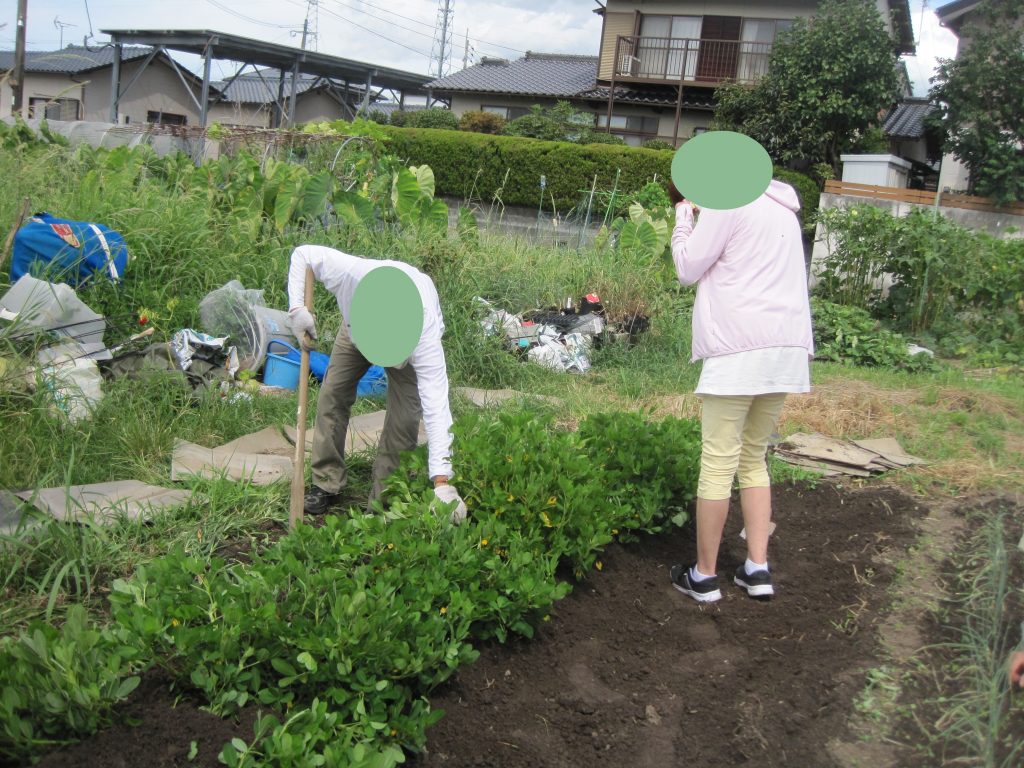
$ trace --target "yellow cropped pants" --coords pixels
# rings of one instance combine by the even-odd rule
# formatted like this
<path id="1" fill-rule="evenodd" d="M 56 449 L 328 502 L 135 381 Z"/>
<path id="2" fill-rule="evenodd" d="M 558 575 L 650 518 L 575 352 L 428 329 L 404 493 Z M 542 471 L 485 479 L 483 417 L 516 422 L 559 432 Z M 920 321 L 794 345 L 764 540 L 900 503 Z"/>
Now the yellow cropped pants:
<path id="1" fill-rule="evenodd" d="M 768 487 L 770 483 L 766 460 L 767 443 L 776 429 L 785 399 L 785 392 L 751 396 L 734 396 L 702 395 L 702 449 L 698 491 L 698 498 L 710 500 L 730 499 L 733 479 L 738 477 L 739 488 Z"/>

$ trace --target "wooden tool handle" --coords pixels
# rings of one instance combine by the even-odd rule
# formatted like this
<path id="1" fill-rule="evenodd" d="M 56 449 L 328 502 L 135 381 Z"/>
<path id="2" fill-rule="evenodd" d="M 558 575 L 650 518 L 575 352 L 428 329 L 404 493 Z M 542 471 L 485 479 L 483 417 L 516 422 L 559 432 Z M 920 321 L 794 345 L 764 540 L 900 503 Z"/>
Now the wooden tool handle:
<path id="1" fill-rule="evenodd" d="M 309 381 L 310 356 L 304 340 L 300 339 L 301 355 L 299 385 L 299 397 L 297 413 L 296 438 L 290 503 L 289 526 L 293 529 L 303 518 L 303 507 L 305 464 L 305 442 Z M 307 266 L 305 275 L 304 300 L 306 309 L 312 313 L 314 285 L 314 275 L 311 267 Z"/>

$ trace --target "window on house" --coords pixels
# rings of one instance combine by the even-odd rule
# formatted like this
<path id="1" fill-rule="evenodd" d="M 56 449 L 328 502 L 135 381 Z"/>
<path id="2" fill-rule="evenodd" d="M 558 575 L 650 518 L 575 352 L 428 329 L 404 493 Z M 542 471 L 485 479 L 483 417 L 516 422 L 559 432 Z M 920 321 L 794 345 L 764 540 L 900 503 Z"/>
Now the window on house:
<path id="1" fill-rule="evenodd" d="M 647 136 L 657 136 L 659 121 L 657 117 L 636 115 L 613 115 L 610 122 L 611 129 L 613 133 L 631 134 Z M 597 115 L 597 127 L 602 129 L 610 125 L 606 114 Z"/>
<path id="2" fill-rule="evenodd" d="M 530 110 L 524 107 L 512 107 L 504 106 L 484 105 L 480 107 L 481 111 L 499 115 L 503 117 L 508 121 L 512 121 L 524 115 L 529 114 Z"/>
<path id="3" fill-rule="evenodd" d="M 71 121 L 80 120 L 80 101 L 76 99 L 60 98 L 33 97 L 29 99 L 29 116 L 33 118 L 44 118 L 48 120 Z"/>
<path id="4" fill-rule="evenodd" d="M 740 53 L 737 75 L 737 80 L 747 82 L 759 79 L 766 74 L 772 46 L 779 33 L 791 27 L 793 22 L 788 19 L 744 19 L 742 23 Z"/>
<path id="5" fill-rule="evenodd" d="M 151 110 L 147 112 L 147 123 L 166 125 L 176 125 L 183 126 L 187 124 L 187 116 L 180 114 L 171 113 L 167 112 Z"/>
<path id="6" fill-rule="evenodd" d="M 702 16 L 690 16 L 644 15 L 641 20 L 640 39 L 635 52 L 636 61 L 627 61 L 628 68 L 619 67 L 621 72 L 638 77 L 694 80 L 700 43 Z"/>

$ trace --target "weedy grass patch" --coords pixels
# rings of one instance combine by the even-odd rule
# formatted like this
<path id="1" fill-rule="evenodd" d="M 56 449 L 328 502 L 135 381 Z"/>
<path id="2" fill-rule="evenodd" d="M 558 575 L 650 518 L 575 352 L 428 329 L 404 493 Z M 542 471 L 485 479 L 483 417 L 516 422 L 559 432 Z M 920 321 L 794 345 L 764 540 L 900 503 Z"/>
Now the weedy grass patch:
<path id="1" fill-rule="evenodd" d="M 338 162 L 330 180 L 311 153 L 303 170 L 242 154 L 197 168 L 181 157 L 158 158 L 149 150 L 95 150 L 21 144 L 0 150 L 0 173 L 9 181 L 0 197 L 0 216 L 12 220 L 24 196 L 39 210 L 107 223 L 125 234 L 133 259 L 119 288 L 97 282 L 79 295 L 109 320 L 108 342 L 128 338 L 143 317 L 162 339 L 181 327 L 197 327 L 199 300 L 233 278 L 263 291 L 268 304 L 283 309 L 287 256 L 298 242 L 315 242 L 359 254 L 400 259 L 424 268 L 436 281 L 445 315 L 447 360 L 452 384 L 504 388 L 550 397 L 540 404 L 481 414 L 456 400 L 456 483 L 471 510 L 468 524 L 453 529 L 432 502 L 423 449 L 406 455 L 376 516 L 344 515 L 280 536 L 287 511 L 286 484 L 260 488 L 218 480 L 192 482 L 193 503 L 148 521 L 71 526 L 51 521 L 0 539 L 0 677 L 3 756 L 22 759 L 104 726 L 139 674 L 159 665 L 181 689 L 224 716 L 255 705 L 262 710 L 252 738 L 226 744 L 221 758 L 229 766 L 344 764 L 379 768 L 400 762 L 405 751 L 420 749 L 433 718 L 423 696 L 474 655 L 473 640 L 531 635 L 547 608 L 572 587 L 562 576 L 597 569 L 604 546 L 683 523 L 695 489 L 699 450 L 698 402 L 691 394 L 700 368 L 689 363 L 691 289 L 676 286 L 665 261 L 598 243 L 591 248 L 551 248 L 480 232 L 464 218 L 447 238 L 428 168 L 410 169 L 358 142 Z M 788 399 L 780 433 L 806 429 L 842 437 L 892 436 L 931 464 L 889 476 L 924 493 L 1021 484 L 1024 390 L 1018 375 L 972 378 L 953 366 L 904 365 L 896 337 L 879 338 L 862 318 L 837 310 L 831 363 L 813 364 L 814 393 Z M 32 392 L 0 374 L 0 487 L 17 489 L 125 479 L 168 484 L 172 444 L 177 437 L 211 447 L 261 428 L 294 420 L 296 397 L 237 399 L 193 390 L 173 378 L 104 383 L 104 398 L 90 419 L 70 425 L 43 389 Z M 555 306 L 597 291 L 613 322 L 635 311 L 649 316 L 652 328 L 632 341 L 595 348 L 591 374 L 575 377 L 528 364 L 481 330 L 479 296 L 512 313 Z M 325 352 L 339 321 L 334 298 L 319 288 L 314 299 Z M 368 462 L 355 459 L 353 497 L 368 491 Z M 776 481 L 804 478 L 803 472 L 772 462 Z M 0 359 L 26 352 L 0 334 Z"/>
<path id="2" fill-rule="evenodd" d="M 1013 566 L 1019 555 L 1015 550 L 1017 526 L 1008 523 L 1009 510 L 998 504 L 968 514 L 967 536 L 951 557 L 951 581 L 946 598 L 932 613 L 938 639 L 921 650 L 923 655 L 941 663 L 941 674 L 918 671 L 913 676 L 917 701 L 901 703 L 911 707 L 912 715 L 903 719 L 913 746 L 919 754 L 942 764 L 969 763 L 994 768 L 1006 768 L 1019 765 L 1024 754 L 1024 743 L 1011 737 L 1015 721 L 1022 713 L 1022 704 L 1011 692 L 1007 677 L 1007 657 L 1021 642 L 1019 565 Z"/>

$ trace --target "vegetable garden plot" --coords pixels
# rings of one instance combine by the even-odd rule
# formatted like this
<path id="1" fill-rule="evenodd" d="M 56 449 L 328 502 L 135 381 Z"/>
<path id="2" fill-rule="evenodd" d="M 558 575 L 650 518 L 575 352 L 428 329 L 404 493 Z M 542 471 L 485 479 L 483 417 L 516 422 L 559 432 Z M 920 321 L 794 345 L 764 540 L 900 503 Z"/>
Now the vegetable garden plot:
<path id="1" fill-rule="evenodd" d="M 693 556 L 692 530 L 686 528 L 606 548 L 597 569 L 553 608 L 533 640 L 476 642 L 481 657 L 435 691 L 429 702 L 446 716 L 426 732 L 426 753 L 407 756 L 411 766 L 485 766 L 549 768 L 588 765 L 735 765 L 754 758 L 766 765 L 840 765 L 828 754 L 828 741 L 844 735 L 845 723 L 863 681 L 863 670 L 877 651 L 874 627 L 887 610 L 886 586 L 893 575 L 886 556 L 903 553 L 913 540 L 913 520 L 927 512 L 906 496 L 881 488 L 849 493 L 824 482 L 816 487 L 780 486 L 775 497 L 779 528 L 773 540 L 779 594 L 768 604 L 748 600 L 735 588 L 717 607 L 702 609 L 674 591 L 668 582 L 667 565 Z M 189 700 L 170 710 L 170 697 L 154 695 L 149 706 L 135 697 L 130 711 L 141 720 L 136 729 L 123 724 L 43 759 L 43 768 L 128 765 L 219 765 L 208 744 L 214 719 L 204 720 Z M 738 518 L 729 525 L 720 566 L 724 572 L 741 560 Z M 256 704 L 244 707 L 234 736 L 251 743 Z M 185 761 L 195 739 L 200 747 L 192 763 Z M 227 720 L 218 733 L 231 735 Z M 184 729 L 171 727 L 179 717 Z"/>

